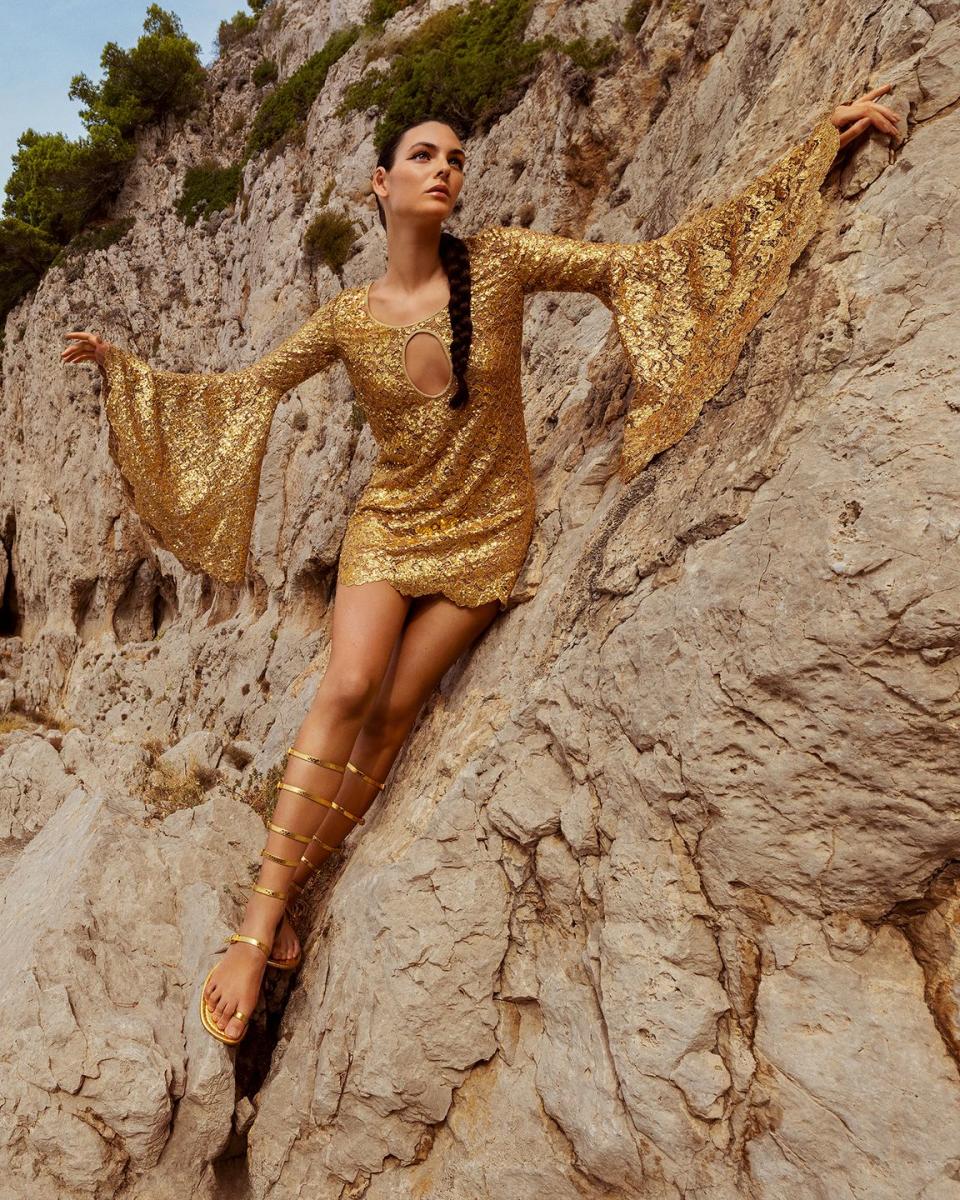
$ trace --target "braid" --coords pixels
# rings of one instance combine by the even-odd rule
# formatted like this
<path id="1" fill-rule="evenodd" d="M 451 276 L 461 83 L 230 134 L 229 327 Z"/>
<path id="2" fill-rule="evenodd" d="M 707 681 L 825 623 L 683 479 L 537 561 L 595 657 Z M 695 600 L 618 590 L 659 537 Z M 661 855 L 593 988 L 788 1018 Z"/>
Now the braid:
<path id="1" fill-rule="evenodd" d="M 451 352 L 453 367 L 458 383 L 457 391 L 450 400 L 450 407 L 461 408 L 470 397 L 466 376 L 473 331 L 471 315 L 471 277 L 469 253 L 465 242 L 445 229 L 440 235 L 439 254 L 447 275 L 450 289 L 449 314 L 452 331 Z"/>

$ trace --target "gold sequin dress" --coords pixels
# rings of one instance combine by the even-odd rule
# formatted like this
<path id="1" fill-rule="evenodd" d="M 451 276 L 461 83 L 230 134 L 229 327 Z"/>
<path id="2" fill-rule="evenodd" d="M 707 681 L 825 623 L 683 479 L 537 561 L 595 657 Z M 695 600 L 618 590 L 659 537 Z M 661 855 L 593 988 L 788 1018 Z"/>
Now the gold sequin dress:
<path id="1" fill-rule="evenodd" d="M 411 325 L 391 326 L 371 316 L 366 286 L 343 289 L 263 359 L 239 370 L 219 374 L 158 371 L 124 348 L 109 346 L 102 366 L 111 453 L 120 470 L 128 498 L 153 536 L 190 568 L 231 583 L 244 577 L 265 447 L 275 408 L 285 392 L 340 360 L 379 447 L 372 473 L 349 518 L 340 556 L 337 582 L 348 585 L 384 578 L 408 596 L 441 592 L 460 605 L 475 606 L 496 598 L 504 608 L 521 569 L 534 527 L 536 502 L 521 395 L 521 338 L 525 295 L 541 290 L 590 292 L 611 310 L 637 385 L 624 424 L 620 477 L 628 481 L 693 426 L 703 405 L 730 377 L 748 332 L 784 291 L 790 268 L 816 229 L 822 203 L 820 188 L 838 150 L 838 131 L 824 115 L 810 134 L 732 198 L 652 241 L 629 243 L 581 241 L 521 227 L 491 226 L 465 238 L 471 261 L 473 337 L 467 374 L 471 398 L 460 410 L 449 407 L 456 381 L 436 396 L 415 388 L 403 365 L 406 341 L 418 330 L 434 331 L 448 348 L 452 331 L 447 307 Z"/>

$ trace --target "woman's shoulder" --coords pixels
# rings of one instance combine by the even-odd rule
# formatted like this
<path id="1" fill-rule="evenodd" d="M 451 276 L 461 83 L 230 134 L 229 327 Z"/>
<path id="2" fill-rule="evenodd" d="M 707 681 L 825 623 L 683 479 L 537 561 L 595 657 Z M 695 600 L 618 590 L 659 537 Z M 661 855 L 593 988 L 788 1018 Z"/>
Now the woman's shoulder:
<path id="1" fill-rule="evenodd" d="M 462 240 L 466 243 L 473 267 L 478 269 L 485 264 L 492 270 L 502 271 L 504 259 L 519 252 L 521 248 L 517 239 L 522 236 L 525 231 L 522 227 L 497 225 L 492 224 L 483 226 L 473 233 L 465 236 Z"/>
<path id="2" fill-rule="evenodd" d="M 462 240 L 472 247 L 486 247 L 499 241 L 503 235 L 503 230 L 510 228 L 494 224 L 484 226 L 470 234 L 462 236 Z"/>
<path id="3" fill-rule="evenodd" d="M 491 224 L 482 227 L 474 233 L 463 238 L 472 253 L 476 252 L 478 257 L 495 256 L 520 252 L 530 232 L 525 226 L 515 225 L 499 225 Z"/>
<path id="4" fill-rule="evenodd" d="M 359 306 L 364 304 L 368 284 L 364 283 L 358 285 L 341 288 L 324 307 L 329 307 L 335 325 Z"/>

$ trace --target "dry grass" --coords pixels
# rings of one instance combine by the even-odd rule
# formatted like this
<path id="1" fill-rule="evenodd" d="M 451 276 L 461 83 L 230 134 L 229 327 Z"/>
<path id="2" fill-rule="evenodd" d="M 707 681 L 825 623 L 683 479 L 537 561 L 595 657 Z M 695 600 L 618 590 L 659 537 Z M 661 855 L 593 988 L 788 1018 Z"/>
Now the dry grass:
<path id="1" fill-rule="evenodd" d="M 142 745 L 151 760 L 144 770 L 144 779 L 141 786 L 145 803 L 159 816 L 203 803 L 209 790 L 223 781 L 220 771 L 200 765 L 191 756 L 186 770 L 178 769 L 160 761 L 160 757 L 169 747 L 162 739 L 154 737 L 144 740 Z M 286 759 L 284 755 L 266 774 L 253 770 L 244 782 L 230 785 L 230 793 L 233 798 L 248 805 L 265 821 L 271 819 L 276 805 L 276 785 L 282 780 Z"/>
<path id="2" fill-rule="evenodd" d="M 0 734 L 11 732 L 15 730 L 31 730 L 36 728 L 36 723 L 30 720 L 21 714 L 11 711 L 0 716 Z"/>
<path id="3" fill-rule="evenodd" d="M 198 764 L 192 757 L 184 771 L 162 762 L 155 762 L 147 768 L 141 788 L 141 794 L 150 816 L 162 818 L 182 809 L 193 807 L 205 801 L 207 791 L 221 780 L 218 771 Z"/>
<path id="4" fill-rule="evenodd" d="M 142 797 L 151 816 L 162 818 L 175 811 L 204 803 L 208 789 L 222 780 L 218 772 L 199 766 L 191 758 L 187 771 L 180 771 L 156 760 L 146 769 Z M 286 767 L 287 756 L 283 755 L 265 774 L 253 769 L 243 784 L 233 784 L 230 789 L 233 798 L 248 805 L 265 823 L 273 819 L 277 798 L 277 784 L 282 780 Z M 317 897 L 323 894 L 329 881 L 338 871 L 341 861 L 340 855 L 330 855 L 315 874 L 309 877 L 304 891 L 286 907 L 294 926 L 315 912 Z M 154 760 L 168 747 L 158 739 L 150 739 L 142 744 Z M 252 877 L 256 874 L 259 864 L 251 864 Z"/>
<path id="5" fill-rule="evenodd" d="M 143 740 L 142 746 L 149 758 L 140 784 L 141 794 L 150 816 L 161 818 L 181 809 L 193 807 L 205 801 L 207 792 L 221 780 L 220 774 L 217 770 L 201 765 L 191 755 L 185 770 L 160 761 L 160 756 L 169 748 L 168 744 L 157 736 Z"/>
<path id="6" fill-rule="evenodd" d="M 240 790 L 240 784 L 233 787 L 233 797 L 249 805 L 265 822 L 272 819 L 276 805 L 277 795 L 276 786 L 282 780 L 285 769 L 286 759 L 285 755 L 265 774 L 254 769 L 250 774 L 248 782 Z"/>
<path id="7" fill-rule="evenodd" d="M 0 715 L 0 734 L 20 730 L 56 729 L 64 733 L 79 727 L 78 723 L 57 716 L 42 706 L 28 708 L 15 701 L 8 712 Z"/>

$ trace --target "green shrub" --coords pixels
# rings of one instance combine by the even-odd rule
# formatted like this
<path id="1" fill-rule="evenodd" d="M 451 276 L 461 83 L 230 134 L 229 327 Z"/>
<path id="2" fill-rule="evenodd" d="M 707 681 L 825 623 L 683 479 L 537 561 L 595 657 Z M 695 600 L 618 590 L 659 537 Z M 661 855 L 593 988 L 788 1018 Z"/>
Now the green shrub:
<path id="1" fill-rule="evenodd" d="M 74 260 L 83 259 L 87 254 L 110 246 L 126 235 L 135 223 L 135 217 L 129 216 L 101 223 L 86 229 L 61 248 L 52 261 L 50 266 L 68 268 L 68 278 L 76 278 Z"/>
<path id="2" fill-rule="evenodd" d="M 6 185 L 3 213 L 34 227 L 64 245 L 114 197 L 121 187 L 126 167 L 135 154 L 135 145 L 109 126 L 93 128 L 89 136 L 72 141 L 61 134 L 39 134 L 29 128 L 18 139 L 18 150 L 12 158 L 13 168 Z"/>
<path id="3" fill-rule="evenodd" d="M 542 44 L 551 46 L 566 54 L 578 67 L 591 74 L 608 65 L 617 52 L 616 44 L 607 36 L 593 41 L 581 37 L 565 42 L 561 42 L 551 37 L 545 38 Z"/>
<path id="4" fill-rule="evenodd" d="M 250 34 L 258 27 L 260 17 L 270 5 L 270 0 L 247 0 L 251 13 L 239 11 L 231 18 L 220 22 L 215 40 L 217 56 L 222 55 L 224 51 Z"/>
<path id="5" fill-rule="evenodd" d="M 624 17 L 624 28 L 626 32 L 633 34 L 638 33 L 651 7 L 651 0 L 632 0 Z"/>
<path id="6" fill-rule="evenodd" d="M 218 56 L 254 31 L 259 23 L 256 15 L 245 13 L 239 10 L 233 17 L 220 22 L 216 37 L 216 51 Z"/>
<path id="7" fill-rule="evenodd" d="M 57 253 L 59 247 L 57 242 L 42 231 L 14 217 L 0 218 L 0 319 L 4 318 L 18 301 L 37 284 Z"/>
<path id="8" fill-rule="evenodd" d="M 264 58 L 258 62 L 252 73 L 252 80 L 255 86 L 261 87 L 268 83 L 276 82 L 278 75 L 278 66 L 274 60 Z"/>
<path id="9" fill-rule="evenodd" d="M 368 10 L 366 20 L 367 25 L 376 29 L 381 27 L 398 12 L 412 4 L 416 0 L 371 0 Z"/>
<path id="10" fill-rule="evenodd" d="M 277 87 L 264 101 L 258 110 L 248 137 L 243 163 L 252 156 L 274 145 L 305 121 L 313 104 L 323 87 L 330 68 L 356 41 L 361 31 L 360 26 L 350 26 L 331 35 L 321 49 L 310 57 L 297 71 Z"/>
<path id="11" fill-rule="evenodd" d="M 206 219 L 216 212 L 224 210 L 234 203 L 240 191 L 242 172 L 240 164 L 221 167 L 209 159 L 186 171 L 182 190 L 176 204 L 176 210 L 188 226 L 192 225 L 199 219 Z"/>
<path id="12" fill-rule="evenodd" d="M 132 50 L 123 50 L 116 43 L 108 42 L 101 53 L 101 65 L 107 73 L 103 82 L 95 86 L 83 73 L 72 77 L 69 97 L 85 104 L 79 115 L 86 126 L 111 125 L 127 136 L 139 127 L 156 121 L 169 114 L 184 115 L 202 101 L 205 72 L 198 56 L 200 45 L 186 37 L 179 19 L 175 14 L 166 12 L 156 4 L 150 4 L 143 27 L 145 32 Z"/>
<path id="13" fill-rule="evenodd" d="M 345 214 L 337 213 L 328 208 L 324 208 L 311 221 L 304 234 L 303 245 L 308 262 L 314 266 L 318 261 L 324 263 L 338 275 L 347 259 L 356 240 L 355 224 Z"/>
<path id="14" fill-rule="evenodd" d="M 375 69 L 348 87 L 335 115 L 342 116 L 376 105 L 380 113 L 373 140 L 378 151 L 394 131 L 422 118 L 423 113 L 443 111 L 458 118 L 471 130 L 489 128 L 495 119 L 515 106 L 530 83 L 542 48 L 540 43 L 522 41 L 532 10 L 532 0 L 495 0 L 491 3 L 471 0 L 467 8 L 450 8 L 433 15 L 400 44 L 388 70 Z"/>

